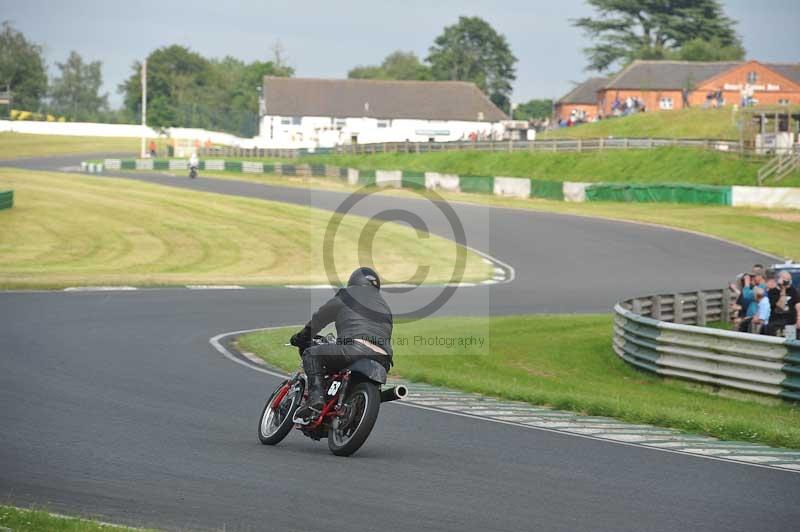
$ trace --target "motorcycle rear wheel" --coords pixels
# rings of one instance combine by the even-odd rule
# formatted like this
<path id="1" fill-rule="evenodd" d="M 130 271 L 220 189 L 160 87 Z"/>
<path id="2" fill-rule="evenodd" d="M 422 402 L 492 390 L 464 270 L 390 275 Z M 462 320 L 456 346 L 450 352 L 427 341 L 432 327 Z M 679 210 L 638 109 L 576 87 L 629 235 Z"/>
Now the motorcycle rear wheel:
<path id="1" fill-rule="evenodd" d="M 349 391 L 344 402 L 350 412 L 347 418 L 335 417 L 328 434 L 328 443 L 330 451 L 336 456 L 349 456 L 356 452 L 365 442 L 372 430 L 377 419 L 380 407 L 380 393 L 378 387 L 370 382 L 360 382 Z"/>
<path id="2" fill-rule="evenodd" d="M 293 427 L 293 417 L 295 412 L 299 406 L 302 398 L 302 389 L 295 391 L 289 390 L 282 400 L 277 409 L 272 409 L 271 405 L 276 396 L 288 381 L 283 381 L 275 390 L 271 395 L 265 405 L 259 418 L 258 433 L 259 440 L 265 445 L 275 445 L 281 441 L 286 437 Z"/>

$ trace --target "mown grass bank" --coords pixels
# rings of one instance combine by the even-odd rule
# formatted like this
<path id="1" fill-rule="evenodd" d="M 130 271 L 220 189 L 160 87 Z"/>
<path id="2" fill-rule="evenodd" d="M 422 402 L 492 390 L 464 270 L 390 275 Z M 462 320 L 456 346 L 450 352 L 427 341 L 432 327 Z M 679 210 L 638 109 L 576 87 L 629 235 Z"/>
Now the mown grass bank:
<path id="1" fill-rule="evenodd" d="M 747 394 L 716 394 L 703 387 L 675 380 L 667 380 L 635 370 L 619 359 L 611 349 L 612 318 L 608 315 L 532 315 L 486 318 L 440 318 L 396 324 L 394 336 L 395 353 L 393 375 L 416 381 L 593 415 L 611 416 L 627 421 L 675 428 L 727 439 L 765 443 L 770 445 L 800 448 L 800 408 L 775 400 Z M 246 335 L 239 339 L 239 347 L 258 354 L 270 364 L 288 370 L 298 368 L 297 351 L 283 346 L 294 329 L 285 328 Z M 489 342 L 483 349 L 475 348 L 418 345 L 413 338 L 431 338 L 437 336 L 459 338 L 485 336 Z"/>
<path id="2" fill-rule="evenodd" d="M 0 212 L 0 288 L 55 288 L 86 285 L 128 285 L 237 284 L 254 285 L 328 283 L 322 260 L 322 237 L 331 218 L 330 212 L 289 204 L 191 191 L 121 179 L 0 168 L 0 189 L 15 190 L 15 207 Z M 449 282 L 457 250 L 456 244 L 440 237 L 419 238 L 413 229 L 400 224 L 379 224 L 373 254 L 375 265 L 387 280 L 399 282 L 411 278 L 418 266 L 431 266 L 426 282 Z M 366 218 L 345 216 L 334 243 L 336 272 L 343 278 L 359 264 L 358 238 L 369 222 Z M 477 254 L 469 253 L 464 277 L 475 280 L 491 277 L 491 269 Z"/>
<path id="3" fill-rule="evenodd" d="M 17 532 L 107 532 L 111 531 L 126 532 L 156 532 L 152 529 L 131 528 L 80 518 L 54 515 L 44 511 L 19 508 L 8 506 L 0 506 L 0 527 Z"/>
<path id="4" fill-rule="evenodd" d="M 500 152 L 457 151 L 413 154 L 394 153 L 367 155 L 325 155 L 304 157 L 294 162 L 314 164 L 326 164 L 364 169 L 428 171 L 471 176 L 511 176 L 560 181 L 653 184 L 681 183 L 715 185 L 757 185 L 757 171 L 765 162 L 760 159 L 744 159 L 734 154 L 702 149 L 666 147 L 649 150 L 612 150 L 584 153 Z M 800 186 L 800 171 L 796 171 L 774 185 L 787 186 Z"/>
<path id="5" fill-rule="evenodd" d="M 602 137 L 657 138 L 683 138 L 739 140 L 739 130 L 737 124 L 741 118 L 739 112 L 734 110 L 731 105 L 715 109 L 704 109 L 699 107 L 679 110 L 638 113 L 622 117 L 614 117 L 599 121 L 566 128 L 556 129 L 545 133 L 539 138 L 598 138 Z"/>
<path id="6" fill-rule="evenodd" d="M 141 139 L 136 138 L 92 137 L 56 135 L 43 135 L 3 132 L 0 135 L 0 159 L 9 159 L 29 157 L 40 157 L 68 154 L 91 153 L 130 153 L 132 157 L 139 155 Z M 166 140 L 160 138 L 156 143 L 161 153 L 166 153 Z"/>

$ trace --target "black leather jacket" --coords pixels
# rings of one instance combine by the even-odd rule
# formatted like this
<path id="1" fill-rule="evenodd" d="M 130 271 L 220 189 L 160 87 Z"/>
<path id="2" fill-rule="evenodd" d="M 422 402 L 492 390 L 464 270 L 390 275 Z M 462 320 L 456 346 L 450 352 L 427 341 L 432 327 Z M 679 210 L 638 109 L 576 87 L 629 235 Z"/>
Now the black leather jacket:
<path id="1" fill-rule="evenodd" d="M 311 319 L 298 336 L 301 340 L 308 341 L 330 323 L 335 322 L 337 333 L 337 343 L 350 344 L 354 338 L 361 338 L 383 349 L 391 357 L 393 353 L 391 343 L 393 323 L 392 315 L 388 305 L 377 288 L 370 286 L 350 286 L 338 291 L 335 296 L 320 307 L 314 314 Z"/>

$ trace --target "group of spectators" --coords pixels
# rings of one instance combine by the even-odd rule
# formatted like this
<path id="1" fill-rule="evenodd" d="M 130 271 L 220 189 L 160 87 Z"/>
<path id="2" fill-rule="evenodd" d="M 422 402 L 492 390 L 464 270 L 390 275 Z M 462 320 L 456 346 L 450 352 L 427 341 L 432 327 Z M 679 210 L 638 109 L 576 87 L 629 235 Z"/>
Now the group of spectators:
<path id="1" fill-rule="evenodd" d="M 751 272 L 742 274 L 729 286 L 736 296 L 736 300 L 731 309 L 735 325 L 740 332 L 797 338 L 798 329 L 800 329 L 800 300 L 797 289 L 793 286 L 791 274 L 787 271 L 772 273 L 767 272 L 762 264 L 753 265 Z"/>
<path id="2" fill-rule="evenodd" d="M 646 106 L 644 101 L 637 97 L 632 97 L 630 96 L 621 101 L 617 96 L 613 101 L 611 107 L 612 116 L 624 116 L 635 113 L 642 112 L 646 112 Z"/>

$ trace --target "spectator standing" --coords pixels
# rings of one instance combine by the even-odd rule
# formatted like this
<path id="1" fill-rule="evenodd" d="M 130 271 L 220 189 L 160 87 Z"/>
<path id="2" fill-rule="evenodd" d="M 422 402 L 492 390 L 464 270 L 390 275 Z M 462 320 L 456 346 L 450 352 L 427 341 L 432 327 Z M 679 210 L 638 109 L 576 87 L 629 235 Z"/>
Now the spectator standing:
<path id="1" fill-rule="evenodd" d="M 156 149 L 156 144 L 155 140 L 151 139 L 148 146 L 148 150 L 151 158 L 156 158 L 157 154 Z"/>
<path id="2" fill-rule="evenodd" d="M 768 297 L 771 309 L 771 316 L 767 327 L 766 334 L 775 335 L 784 330 L 787 325 L 792 326 L 796 326 L 798 319 L 798 311 L 797 307 L 800 306 L 800 302 L 796 288 L 792 286 L 792 278 L 790 273 L 786 271 L 779 272 L 778 279 L 773 279 L 769 281 Z"/>

